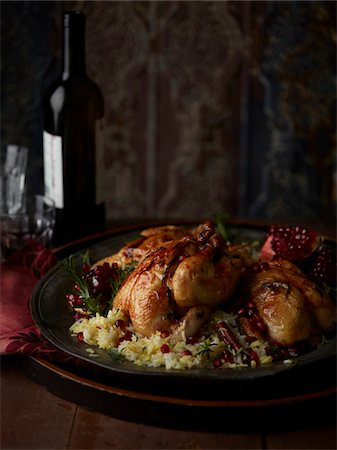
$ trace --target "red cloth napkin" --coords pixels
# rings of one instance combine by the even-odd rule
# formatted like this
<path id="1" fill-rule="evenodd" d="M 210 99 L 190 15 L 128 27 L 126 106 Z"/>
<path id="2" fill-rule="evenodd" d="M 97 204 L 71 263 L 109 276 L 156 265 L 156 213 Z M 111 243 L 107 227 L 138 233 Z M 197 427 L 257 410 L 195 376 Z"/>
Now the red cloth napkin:
<path id="1" fill-rule="evenodd" d="M 34 323 L 30 312 L 29 303 L 31 294 L 34 287 L 40 278 L 46 274 L 56 263 L 57 259 L 51 250 L 47 249 L 40 244 L 34 241 L 30 241 L 25 247 L 14 254 L 7 260 L 1 263 L 0 284 L 0 355 L 7 354 L 19 353 L 45 357 L 52 360 L 65 361 L 72 357 L 54 347 L 42 334 L 40 330 Z"/>

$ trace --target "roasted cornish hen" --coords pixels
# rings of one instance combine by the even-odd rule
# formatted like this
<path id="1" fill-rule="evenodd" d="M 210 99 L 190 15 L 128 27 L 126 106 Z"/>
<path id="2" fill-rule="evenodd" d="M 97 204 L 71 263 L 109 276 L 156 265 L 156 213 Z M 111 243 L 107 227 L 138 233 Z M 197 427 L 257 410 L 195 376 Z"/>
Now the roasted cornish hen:
<path id="1" fill-rule="evenodd" d="M 323 331 L 328 331 L 333 328 L 335 319 L 335 307 L 329 296 L 312 282 L 308 278 L 303 272 L 293 264 L 284 260 L 269 262 L 265 269 L 257 273 L 250 273 L 243 281 L 243 290 L 246 301 L 253 301 L 260 317 L 266 326 L 270 338 L 283 345 L 291 345 L 308 338 L 313 329 L 318 328 Z M 247 321 L 242 321 L 243 327 L 248 334 L 255 334 L 252 330 L 247 328 Z"/>
<path id="2" fill-rule="evenodd" d="M 182 333 L 188 334 L 195 333 L 196 328 L 200 327 L 209 316 L 211 310 L 230 297 L 235 289 L 240 277 L 241 268 L 240 259 L 232 258 L 226 253 L 226 243 L 210 225 L 206 224 L 179 239 L 163 242 L 153 251 L 149 253 L 131 274 L 121 287 L 114 300 L 114 306 L 120 309 L 129 316 L 136 331 L 148 336 L 156 331 L 180 329 Z M 182 330 L 177 325 L 181 320 L 185 324 Z M 191 308 L 198 308 L 192 311 L 187 315 Z"/>

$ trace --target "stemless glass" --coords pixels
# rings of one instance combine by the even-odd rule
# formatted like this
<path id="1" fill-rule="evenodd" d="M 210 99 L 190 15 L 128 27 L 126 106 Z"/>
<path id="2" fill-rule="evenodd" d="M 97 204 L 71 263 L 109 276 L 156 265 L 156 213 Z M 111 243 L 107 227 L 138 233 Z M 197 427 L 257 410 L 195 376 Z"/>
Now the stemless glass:
<path id="1" fill-rule="evenodd" d="M 47 247 L 50 247 L 55 219 L 55 206 L 52 200 L 42 195 L 28 195 L 23 198 L 22 204 L 19 210 L 13 213 L 1 198 L 0 216 L 1 246 L 2 259 L 6 259 L 17 250 L 21 249 L 29 240 L 34 240 Z"/>
<path id="2" fill-rule="evenodd" d="M 1 151 L 0 182 L 0 186 L 1 202 L 5 204 L 6 211 L 12 213 L 19 211 L 22 206 L 22 202 L 25 191 L 25 186 L 26 172 L 28 157 L 28 148 L 16 145 L 8 145 L 5 151 Z"/>

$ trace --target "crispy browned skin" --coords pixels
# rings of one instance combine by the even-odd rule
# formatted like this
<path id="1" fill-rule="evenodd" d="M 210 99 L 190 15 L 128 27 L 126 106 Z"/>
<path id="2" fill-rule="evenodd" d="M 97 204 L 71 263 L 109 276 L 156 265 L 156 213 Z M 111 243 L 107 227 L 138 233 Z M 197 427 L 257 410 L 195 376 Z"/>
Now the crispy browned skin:
<path id="1" fill-rule="evenodd" d="M 170 269 L 177 258 L 180 252 L 185 250 L 189 245 L 189 241 L 181 240 L 183 241 L 172 241 L 165 243 L 146 258 L 130 275 L 120 288 L 114 300 L 114 307 L 121 309 L 125 314 L 129 316 L 133 325 L 137 331 L 145 335 L 150 335 L 158 330 L 162 331 L 170 328 L 173 312 L 173 304 L 170 298 L 170 291 L 167 286 L 166 281 Z"/>
<path id="2" fill-rule="evenodd" d="M 214 260 L 214 249 L 211 245 L 207 245 L 189 256 L 185 257 L 180 263 L 169 281 L 169 285 L 174 293 L 174 299 L 179 307 L 191 307 L 197 304 L 216 306 L 233 294 L 240 275 L 241 265 L 226 254 L 222 255 L 215 265 Z"/>
<path id="3" fill-rule="evenodd" d="M 138 264 L 145 258 L 147 254 L 151 253 L 163 243 L 182 238 L 184 236 L 190 234 L 190 230 L 181 227 L 168 225 L 161 227 L 155 227 L 143 230 L 141 233 L 141 237 L 129 243 L 123 247 L 116 253 L 106 257 L 95 263 L 95 265 L 100 265 L 106 262 L 110 264 L 115 263 L 122 267 L 131 263 Z"/>
<path id="4" fill-rule="evenodd" d="M 160 247 L 148 255 L 131 274 L 121 287 L 114 300 L 114 306 L 121 309 L 129 316 L 136 331 L 148 336 L 156 331 L 171 330 L 177 326 L 177 320 L 182 319 L 183 328 L 182 332 L 186 338 L 197 330 L 209 316 L 208 310 L 215 307 L 227 299 L 234 291 L 240 276 L 240 266 L 238 262 L 234 263 L 224 252 L 226 246 L 224 242 L 207 223 L 203 226 L 179 239 L 161 243 Z"/>
<path id="5" fill-rule="evenodd" d="M 246 281 L 245 285 L 246 295 L 254 301 L 260 316 L 268 328 L 269 337 L 284 345 L 292 345 L 309 337 L 312 327 L 318 325 L 322 331 L 327 331 L 333 328 L 335 321 L 335 307 L 328 295 L 323 292 L 313 283 L 294 265 L 286 260 L 269 263 L 269 269 L 250 276 Z"/>

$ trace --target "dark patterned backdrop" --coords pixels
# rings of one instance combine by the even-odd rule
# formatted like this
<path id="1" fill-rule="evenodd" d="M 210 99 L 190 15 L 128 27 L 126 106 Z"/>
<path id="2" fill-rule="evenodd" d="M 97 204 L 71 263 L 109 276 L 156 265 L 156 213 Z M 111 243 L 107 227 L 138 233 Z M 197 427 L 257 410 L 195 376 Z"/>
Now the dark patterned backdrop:
<path id="1" fill-rule="evenodd" d="M 2 100 L 1 146 L 18 142 L 32 149 L 29 164 L 29 187 L 36 192 L 42 188 L 42 124 L 41 101 L 44 90 L 60 71 L 62 31 L 61 16 L 65 9 L 79 9 L 87 13 L 87 66 L 89 74 L 101 86 L 106 102 L 105 129 L 105 180 L 109 220 L 127 220 L 151 217 L 206 217 L 223 210 L 235 217 L 288 221 L 320 222 L 334 226 L 336 214 L 336 89 L 336 2 L 252 2 L 221 1 L 203 2 L 146 2 L 82 1 L 60 2 L 2 2 L 1 6 L 1 78 Z"/>

